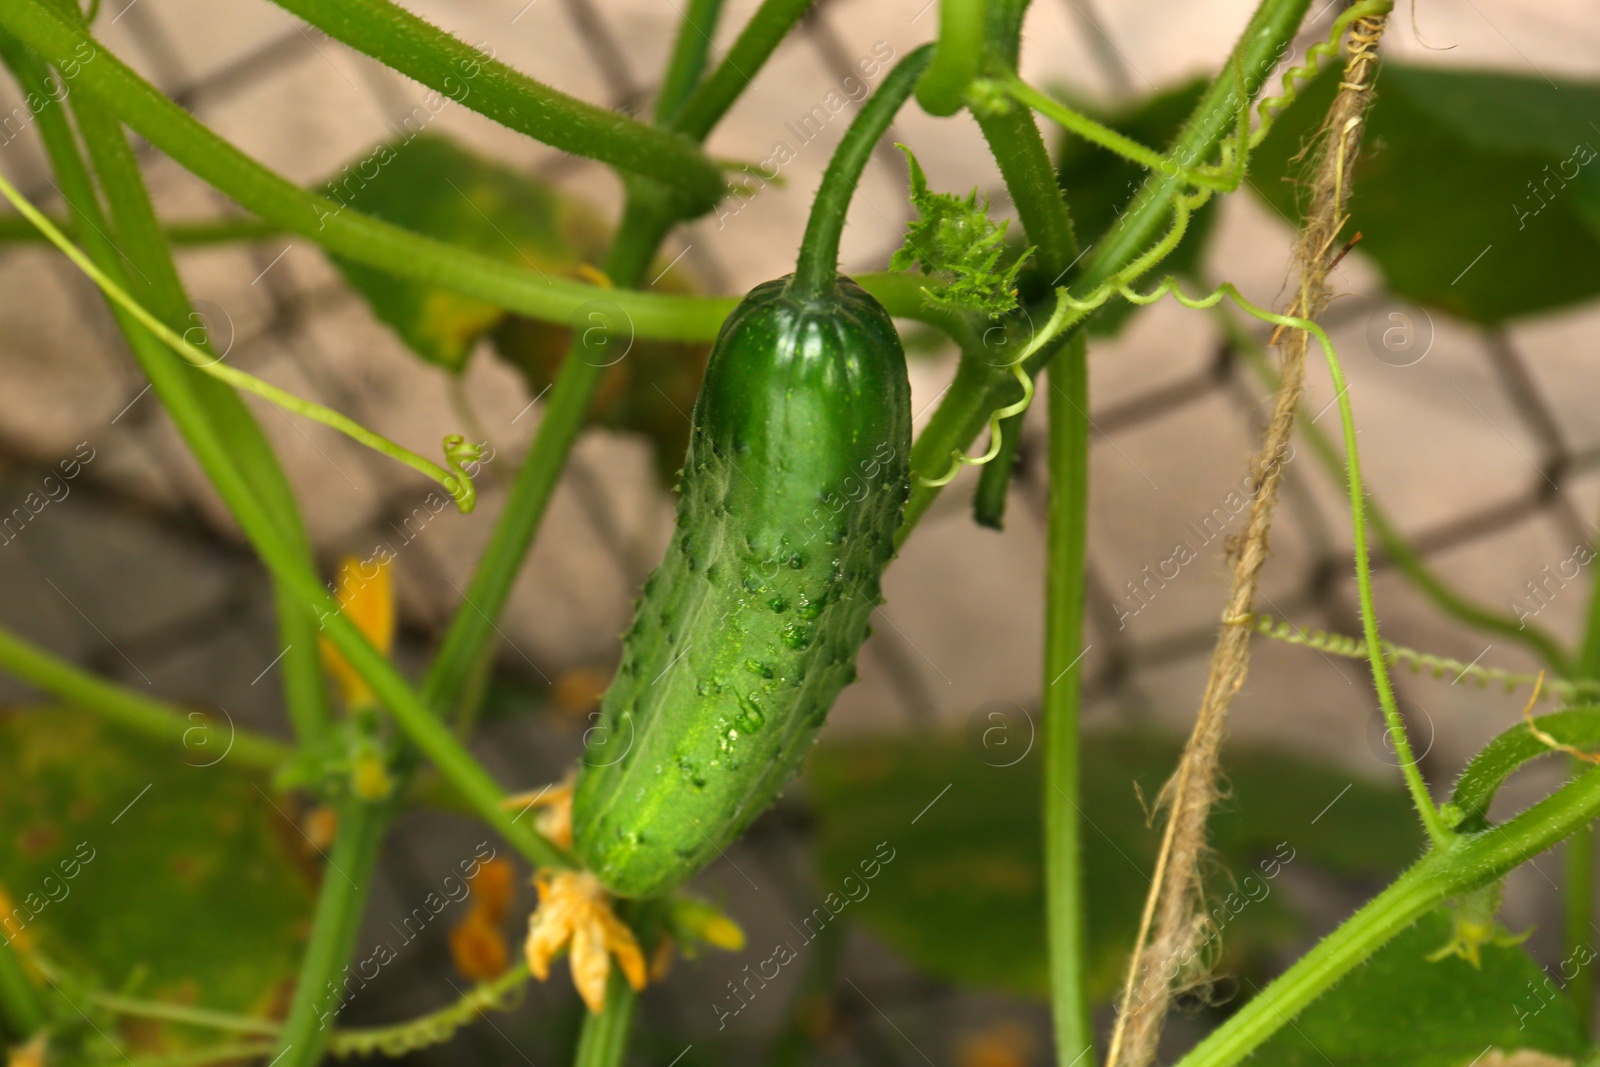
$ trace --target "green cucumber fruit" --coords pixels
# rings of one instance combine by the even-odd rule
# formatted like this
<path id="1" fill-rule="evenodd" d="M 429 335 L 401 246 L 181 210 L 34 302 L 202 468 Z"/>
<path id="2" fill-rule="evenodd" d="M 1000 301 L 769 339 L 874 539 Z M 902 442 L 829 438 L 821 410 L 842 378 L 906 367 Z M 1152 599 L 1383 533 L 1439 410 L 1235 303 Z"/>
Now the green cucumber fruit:
<path id="1" fill-rule="evenodd" d="M 676 887 L 708 864 L 773 801 L 804 758 L 838 693 L 855 677 L 855 655 L 866 637 L 909 490 L 910 395 L 903 349 L 887 311 L 855 283 L 842 276 L 825 298 L 803 298 L 782 278 L 749 292 L 722 326 L 695 403 L 674 538 L 644 590 L 580 772 L 571 816 L 578 859 L 616 895 L 646 898 Z"/>

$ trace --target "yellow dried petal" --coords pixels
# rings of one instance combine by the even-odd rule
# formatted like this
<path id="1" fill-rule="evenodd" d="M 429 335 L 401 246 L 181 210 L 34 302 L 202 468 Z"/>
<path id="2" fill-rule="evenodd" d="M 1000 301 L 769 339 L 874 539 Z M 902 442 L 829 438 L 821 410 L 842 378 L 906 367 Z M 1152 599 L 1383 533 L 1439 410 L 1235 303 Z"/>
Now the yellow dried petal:
<path id="1" fill-rule="evenodd" d="M 573 933 L 570 964 L 574 985 L 590 1011 L 597 1014 L 603 1010 L 610 969 L 610 962 L 605 943 L 606 939 L 603 924 L 591 915 L 586 921 L 580 921 Z"/>

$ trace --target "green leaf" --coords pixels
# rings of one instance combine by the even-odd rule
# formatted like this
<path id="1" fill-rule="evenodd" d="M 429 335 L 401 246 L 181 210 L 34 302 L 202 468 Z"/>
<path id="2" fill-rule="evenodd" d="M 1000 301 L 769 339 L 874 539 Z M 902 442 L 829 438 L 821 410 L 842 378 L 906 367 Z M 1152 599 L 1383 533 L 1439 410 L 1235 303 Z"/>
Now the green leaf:
<path id="1" fill-rule="evenodd" d="M 576 277 L 603 259 L 611 238 L 603 216 L 587 203 L 433 135 L 418 135 L 377 146 L 328 182 L 323 191 L 341 203 L 423 235 L 437 238 L 555 277 Z M 422 359 L 459 375 L 480 338 L 489 336 L 497 353 L 521 372 L 530 397 L 541 395 L 553 380 L 570 347 L 571 326 L 514 316 L 498 306 L 334 256 L 334 264 L 379 317 Z M 608 340 L 616 349 L 599 357 L 611 364 L 588 417 L 591 423 L 645 435 L 655 444 L 658 470 L 665 483 L 680 465 L 688 442 L 689 412 L 710 350 L 708 345 L 637 340 L 622 330 Z M 619 311 L 601 297 L 579 310 L 576 327 L 615 326 Z M 662 269 L 651 287 L 667 294 L 694 291 L 681 273 Z"/>
<path id="2" fill-rule="evenodd" d="M 0 805 L 7 832 L 0 835 L 0 878 L 24 946 L 102 988 L 204 1008 L 265 1016 L 281 1009 L 284 992 L 294 978 L 311 910 L 311 888 L 289 849 L 296 832 L 273 807 L 263 780 L 217 757 L 226 745 L 227 721 L 195 719 L 193 746 L 173 747 L 109 729 L 84 712 L 54 708 L 0 712 Z M 137 1046 L 166 1044 L 175 1034 L 143 1023 L 125 1036 Z"/>
<path id="3" fill-rule="evenodd" d="M 1038 753 L 1028 749 L 1035 725 L 1016 708 L 983 721 L 983 736 L 965 741 L 947 736 L 871 737 L 824 743 L 811 757 L 808 778 L 818 815 L 822 885 L 834 889 L 885 841 L 897 854 L 850 912 L 921 969 L 964 985 L 1041 995 L 1047 989 Z M 1220 861 L 1210 888 L 1224 971 L 1258 974 L 1268 950 L 1282 946 L 1303 929 L 1276 881 L 1284 868 L 1304 863 L 1344 876 L 1390 876 L 1417 857 L 1421 843 L 1402 790 L 1358 781 L 1344 771 L 1296 755 L 1240 745 L 1225 756 L 1231 792 L 1212 821 L 1213 843 Z M 1082 801 L 1091 984 L 1096 998 L 1110 999 L 1132 944 L 1160 832 L 1148 826 L 1140 796 L 1153 799 L 1176 764 L 1180 740 L 1133 732 L 1099 733 L 1085 736 Z"/>
<path id="4" fill-rule="evenodd" d="M 1100 242 L 1116 223 L 1119 215 L 1134 200 L 1146 173 L 1140 166 L 1072 135 L 1064 133 L 1058 163 L 1058 179 L 1067 196 L 1076 228 L 1087 249 Z M 1208 85 L 1202 78 L 1153 94 L 1131 105 L 1109 110 L 1079 101 L 1068 101 L 1075 109 L 1136 140 L 1159 150 L 1166 148 L 1200 100 Z M 1216 220 L 1216 198 L 1194 213 L 1186 237 L 1157 270 L 1157 278 L 1168 273 L 1192 279 L 1201 262 Z M 1140 308 L 1121 300 L 1113 300 L 1090 320 L 1089 327 L 1093 335 L 1110 336 L 1120 331 Z"/>
<path id="5" fill-rule="evenodd" d="M 1600 252 L 1600 133 L 1591 123 L 1600 112 L 1600 84 L 1477 70 L 1448 69 L 1385 63 L 1354 176 L 1349 233 L 1363 233 L 1357 252 L 1372 259 L 1396 295 L 1489 325 L 1583 301 L 1600 294 L 1600 273 L 1592 268 Z M 1293 159 L 1319 127 L 1338 80 L 1337 71 L 1325 70 L 1279 118 L 1276 126 L 1252 158 L 1252 187 L 1288 218 L 1300 219 L 1298 179 L 1308 163 Z"/>
<path id="6" fill-rule="evenodd" d="M 604 251 L 607 234 L 601 215 L 587 205 L 501 165 L 476 156 L 445 139 L 425 134 L 378 145 L 327 181 L 321 191 L 339 203 L 416 232 L 553 275 L 571 276 L 580 264 L 595 261 Z M 496 306 L 334 256 L 333 262 L 372 309 L 419 356 L 456 373 L 462 369 L 476 341 L 508 315 Z"/>
<path id="7" fill-rule="evenodd" d="M 940 280 L 922 291 L 930 306 L 956 311 L 970 311 L 996 318 L 1017 307 L 1016 277 L 1033 250 L 1029 248 L 1017 254 L 1006 243 L 1007 222 L 996 223 L 989 215 L 989 200 L 974 189 L 965 197 L 930 191 L 922 168 L 908 146 L 898 145 L 907 158 L 911 188 L 911 202 L 919 216 L 908 225 L 903 245 L 890 259 L 891 270 L 908 270 L 914 267 Z"/>
<path id="8" fill-rule="evenodd" d="M 1323 1067 L 1330 1062 L 1346 1067 L 1466 1067 L 1492 1048 L 1507 1052 L 1529 1050 L 1575 1060 L 1586 1047 L 1579 1018 L 1569 999 L 1559 993 L 1560 975 L 1544 971 L 1522 948 L 1484 945 L 1480 969 L 1455 956 L 1430 963 L 1426 958 L 1450 940 L 1453 926 L 1445 914 L 1436 911 L 1399 936 L 1262 1046 L 1250 1061 L 1263 1067 Z"/>
<path id="9" fill-rule="evenodd" d="M 1486 829 L 1488 810 L 1499 788 L 1510 775 L 1531 760 L 1559 752 L 1550 742 L 1582 749 L 1600 747 L 1600 708 L 1570 708 L 1536 718 L 1533 725 L 1546 737 L 1539 736 L 1525 723 L 1520 723 L 1497 736 L 1473 758 L 1458 780 L 1450 802 L 1459 820 L 1456 827 L 1466 833 Z"/>

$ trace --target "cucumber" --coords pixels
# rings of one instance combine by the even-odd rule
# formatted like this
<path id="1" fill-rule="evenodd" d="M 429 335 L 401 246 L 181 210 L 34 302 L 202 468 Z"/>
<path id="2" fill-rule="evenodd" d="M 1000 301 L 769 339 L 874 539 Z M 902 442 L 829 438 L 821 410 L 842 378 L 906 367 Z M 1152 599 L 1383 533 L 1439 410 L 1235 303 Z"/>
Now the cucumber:
<path id="1" fill-rule="evenodd" d="M 759 285 L 742 300 L 720 329 L 695 405 L 675 530 L 664 559 L 647 580 L 577 782 L 572 813 L 575 853 L 612 893 L 626 897 L 650 897 L 674 888 L 706 866 L 772 803 L 804 758 L 837 695 L 855 676 L 855 655 L 866 637 L 909 490 L 910 396 L 903 350 L 888 313 L 860 287 L 842 276 L 820 297 L 803 297 L 785 278 Z"/>

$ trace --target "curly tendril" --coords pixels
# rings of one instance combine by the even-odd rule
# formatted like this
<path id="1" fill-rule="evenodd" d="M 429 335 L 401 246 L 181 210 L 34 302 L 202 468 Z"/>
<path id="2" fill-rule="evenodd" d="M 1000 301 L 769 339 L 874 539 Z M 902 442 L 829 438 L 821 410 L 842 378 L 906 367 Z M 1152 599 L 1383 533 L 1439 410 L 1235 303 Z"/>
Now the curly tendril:
<path id="1" fill-rule="evenodd" d="M 475 502 L 475 492 L 462 464 L 480 458 L 480 449 L 454 434 L 443 441 L 449 471 L 380 435 L 339 412 L 297 396 L 209 356 L 156 317 L 103 271 L 5 178 L 0 175 L 0 193 L 100 289 L 107 298 L 196 369 L 235 388 L 252 393 L 281 408 L 325 425 L 378 452 L 393 458 L 444 486 L 463 514 L 471 511 Z"/>

